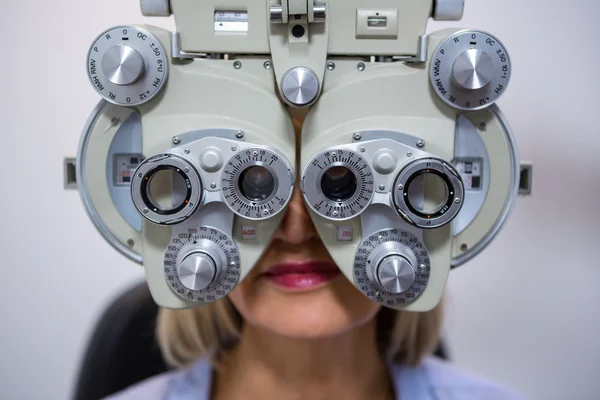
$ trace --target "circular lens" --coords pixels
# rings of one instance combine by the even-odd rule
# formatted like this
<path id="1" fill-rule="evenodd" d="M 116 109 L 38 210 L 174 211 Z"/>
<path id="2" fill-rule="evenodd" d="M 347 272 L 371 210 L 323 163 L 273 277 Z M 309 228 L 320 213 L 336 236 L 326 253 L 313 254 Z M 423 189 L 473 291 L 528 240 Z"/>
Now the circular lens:
<path id="1" fill-rule="evenodd" d="M 446 182 L 439 174 L 423 171 L 418 174 L 408 183 L 407 190 L 407 202 L 418 212 L 425 215 L 433 215 L 438 213 L 447 205 L 450 195 L 450 191 Z"/>
<path id="2" fill-rule="evenodd" d="M 268 169 L 261 166 L 257 166 L 255 165 L 248 168 L 240 174 L 238 182 L 240 193 L 250 201 L 262 201 L 268 199 L 275 189 L 275 184 L 274 177 Z"/>
<path id="3" fill-rule="evenodd" d="M 328 169 L 323 175 L 321 179 L 321 189 L 323 194 L 329 199 L 336 202 L 342 202 L 351 199 L 356 191 L 358 186 L 355 174 L 347 168 L 342 166 L 335 166 Z"/>
<path id="4" fill-rule="evenodd" d="M 185 174 L 178 168 L 168 165 L 156 169 L 144 178 L 147 182 L 145 186 L 145 198 L 149 204 L 147 205 L 155 212 L 161 214 L 170 214 L 181 210 L 187 202 L 189 191 L 188 186 L 189 180 Z"/>
<path id="5" fill-rule="evenodd" d="M 183 158 L 173 154 L 160 153 L 148 158 L 141 163 L 133 174 L 130 187 L 131 197 L 136 208 L 143 217 L 153 223 L 161 225 L 174 225 L 184 221 L 194 214 L 201 203 L 203 190 L 202 181 L 195 168 Z"/>

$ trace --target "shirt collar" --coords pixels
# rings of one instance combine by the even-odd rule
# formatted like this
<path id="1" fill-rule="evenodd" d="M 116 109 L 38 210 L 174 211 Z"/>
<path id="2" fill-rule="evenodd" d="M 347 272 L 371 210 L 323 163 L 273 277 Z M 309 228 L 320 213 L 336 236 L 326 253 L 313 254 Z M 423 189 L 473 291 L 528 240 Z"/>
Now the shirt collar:
<path id="1" fill-rule="evenodd" d="M 200 359 L 181 374 L 176 375 L 171 381 L 166 394 L 163 400 L 209 400 L 211 392 L 213 367 L 207 359 Z M 420 367 L 415 368 L 387 361 L 388 368 L 396 395 L 396 400 L 419 399 L 426 400 L 430 398 L 429 384 L 429 380 L 424 368 Z"/>

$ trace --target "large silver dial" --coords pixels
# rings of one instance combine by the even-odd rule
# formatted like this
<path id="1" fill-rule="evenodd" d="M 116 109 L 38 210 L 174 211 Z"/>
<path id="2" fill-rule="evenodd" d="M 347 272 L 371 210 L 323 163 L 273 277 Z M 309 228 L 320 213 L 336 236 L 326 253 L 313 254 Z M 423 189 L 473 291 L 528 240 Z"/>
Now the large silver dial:
<path id="1" fill-rule="evenodd" d="M 365 238 L 355 252 L 354 275 L 354 282 L 367 297 L 384 305 L 391 306 L 411 303 L 425 290 L 430 276 L 430 261 L 427 249 L 420 239 L 409 232 L 399 229 L 384 229 Z"/>
<path id="2" fill-rule="evenodd" d="M 310 208 L 325 218 L 333 220 L 346 220 L 359 215 L 372 201 L 374 183 L 372 170 L 368 163 L 360 154 L 348 149 L 333 149 L 325 150 L 319 153 L 310 160 L 305 168 L 302 180 L 301 189 Z"/>
<path id="3" fill-rule="evenodd" d="M 271 150 L 263 148 L 251 148 L 239 152 L 226 163 L 222 176 L 222 188 L 224 200 L 230 209 L 239 216 L 249 219 L 255 220 L 268 218 L 280 212 L 290 200 L 295 179 L 289 162 L 281 155 Z"/>
<path id="4" fill-rule="evenodd" d="M 134 26 L 117 26 L 109 29 L 98 36 L 88 51 L 87 70 L 90 81 L 98 93 L 106 100 L 114 104 L 128 106 L 140 105 L 152 99 L 162 88 L 167 79 L 168 71 L 168 57 L 160 41 L 153 35 L 144 29 Z"/>
<path id="5" fill-rule="evenodd" d="M 175 293 L 187 300 L 199 303 L 206 303 L 214 301 L 226 295 L 237 285 L 240 275 L 240 262 L 239 251 L 234 241 L 226 234 L 214 228 L 203 226 L 199 227 L 188 228 L 186 232 L 175 234 L 168 246 L 164 260 L 165 279 Z"/>
<path id="6" fill-rule="evenodd" d="M 468 30 L 458 32 L 452 35 L 439 45 L 432 58 L 430 72 L 430 79 L 436 93 L 448 104 L 456 109 L 469 111 L 483 109 L 496 102 L 505 91 L 509 83 L 511 74 L 511 63 L 508 53 L 502 43 L 495 37 L 488 33 L 480 31 Z"/>

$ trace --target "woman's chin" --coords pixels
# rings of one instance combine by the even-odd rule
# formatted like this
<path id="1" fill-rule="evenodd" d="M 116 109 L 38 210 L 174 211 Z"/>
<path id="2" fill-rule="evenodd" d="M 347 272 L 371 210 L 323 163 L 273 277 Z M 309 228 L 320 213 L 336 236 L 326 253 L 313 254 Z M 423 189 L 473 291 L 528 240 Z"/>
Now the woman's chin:
<path id="1" fill-rule="evenodd" d="M 255 281 L 251 291 L 247 291 L 242 285 L 230 293 L 230 299 L 249 324 L 275 333 L 283 336 L 299 338 L 319 338 L 335 336 L 365 323 L 375 316 L 380 306 L 370 300 L 359 292 L 347 281 L 342 276 L 338 276 L 330 281 L 306 285 L 301 282 L 290 285 L 282 285 L 270 279 L 260 278 L 260 281 Z"/>

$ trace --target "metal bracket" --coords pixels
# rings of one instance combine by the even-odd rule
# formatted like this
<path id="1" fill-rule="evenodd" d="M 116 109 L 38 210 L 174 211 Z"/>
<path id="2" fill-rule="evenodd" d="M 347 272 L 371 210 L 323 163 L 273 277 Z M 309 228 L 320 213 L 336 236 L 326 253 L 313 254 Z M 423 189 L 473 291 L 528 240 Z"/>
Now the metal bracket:
<path id="1" fill-rule="evenodd" d="M 76 157 L 65 157 L 63 163 L 63 169 L 64 189 L 77 189 L 76 168 Z"/>
<path id="2" fill-rule="evenodd" d="M 422 63 L 427 61 L 428 43 L 426 34 L 419 37 L 419 38 L 417 55 L 413 56 L 393 56 L 392 59 L 393 61 L 397 61 L 415 63 Z"/>
<path id="3" fill-rule="evenodd" d="M 521 161 L 520 166 L 520 174 L 519 191 L 519 195 L 524 196 L 528 196 L 532 194 L 532 180 L 533 166 L 532 162 L 525 161 Z"/>
<path id="4" fill-rule="evenodd" d="M 172 38 L 171 42 L 172 46 L 172 59 L 189 59 L 204 58 L 208 58 L 210 54 L 204 53 L 188 53 L 181 50 L 181 41 L 179 32 L 172 32 Z"/>
<path id="5" fill-rule="evenodd" d="M 184 133 L 179 135 L 172 138 L 172 147 L 176 147 L 180 146 L 208 137 L 216 137 L 230 140 L 234 140 L 238 141 L 245 142 L 244 138 L 245 134 L 243 130 L 227 129 L 207 129 L 203 130 L 197 130 Z"/>
<path id="6" fill-rule="evenodd" d="M 274 3 L 270 5 L 270 21 L 273 23 L 279 23 L 286 24 L 290 21 L 291 17 L 298 18 L 306 16 L 309 23 L 321 23 L 325 22 L 327 11 L 326 3 L 322 2 L 314 2 L 314 0 L 282 0 L 281 3 Z"/>

